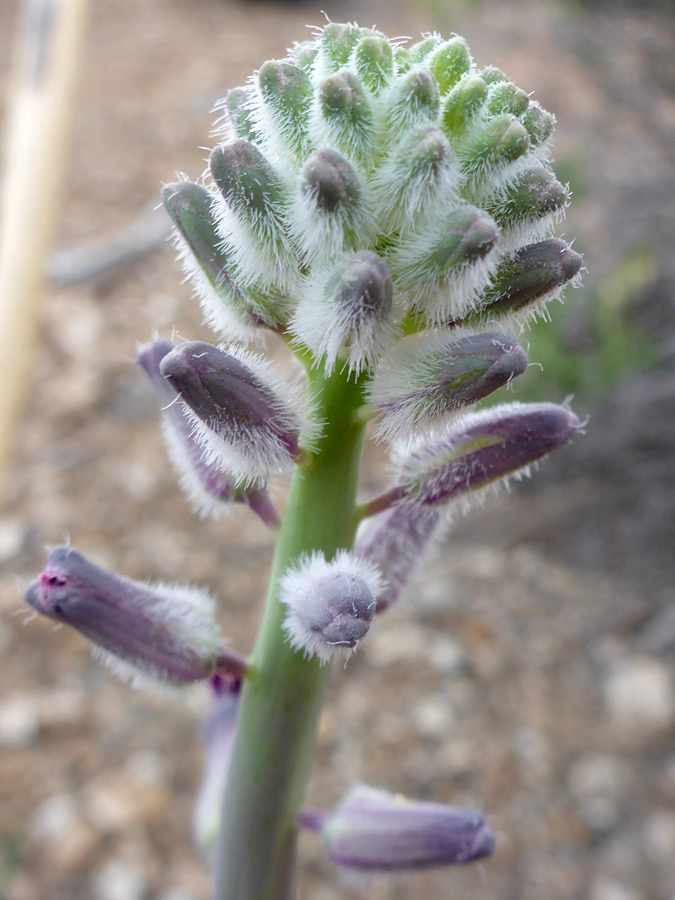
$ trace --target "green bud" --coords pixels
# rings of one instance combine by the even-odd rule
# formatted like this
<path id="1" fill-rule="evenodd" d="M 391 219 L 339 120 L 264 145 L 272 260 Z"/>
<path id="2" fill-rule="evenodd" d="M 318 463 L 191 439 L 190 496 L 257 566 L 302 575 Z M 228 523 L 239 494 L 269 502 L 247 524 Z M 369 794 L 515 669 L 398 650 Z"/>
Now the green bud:
<path id="1" fill-rule="evenodd" d="M 426 68 L 416 66 L 394 81 L 392 92 L 388 102 L 386 113 L 387 121 L 395 136 L 399 135 L 403 130 L 417 125 L 432 124 L 437 120 L 440 103 L 438 84 Z"/>
<path id="2" fill-rule="evenodd" d="M 469 71 L 471 64 L 471 58 L 468 45 L 463 38 L 456 37 L 438 47 L 429 62 L 429 66 L 438 83 L 440 93 L 445 94 Z"/>
<path id="3" fill-rule="evenodd" d="M 385 37 L 381 37 L 377 35 L 363 37 L 357 44 L 354 53 L 354 62 L 358 76 L 362 83 L 375 94 L 379 93 L 389 82 L 393 76 L 394 61 L 392 47 Z"/>
<path id="4" fill-rule="evenodd" d="M 492 66 L 487 66 L 479 72 L 479 76 L 484 80 L 487 85 L 491 85 L 495 83 L 508 81 L 507 77 L 503 71 L 496 67 Z"/>
<path id="5" fill-rule="evenodd" d="M 312 68 L 318 54 L 318 48 L 315 41 L 305 41 L 296 43 L 292 49 L 292 57 L 297 65 L 306 71 Z"/>
<path id="6" fill-rule="evenodd" d="M 529 105 L 529 97 L 527 93 L 511 82 L 497 82 L 490 87 L 487 108 L 490 113 L 494 115 L 498 115 L 506 113 L 518 116 L 525 112 Z"/>
<path id="7" fill-rule="evenodd" d="M 520 122 L 512 115 L 501 115 L 494 118 L 464 143 L 458 152 L 460 167 L 469 176 L 479 178 L 488 171 L 517 159 L 527 151 L 530 145 L 528 133 Z"/>
<path id="8" fill-rule="evenodd" d="M 307 133 L 309 113 L 312 99 L 312 86 L 308 75 L 303 69 L 284 61 L 268 61 L 261 68 L 259 74 L 259 84 L 264 103 L 271 112 L 284 143 L 288 144 L 296 156 L 304 156 L 307 146 Z"/>
<path id="9" fill-rule="evenodd" d="M 354 156 L 360 161 L 368 160 L 372 152 L 375 135 L 375 127 L 373 114 L 368 98 L 362 85 L 355 74 L 348 70 L 344 70 L 324 80 L 319 89 L 319 102 L 321 114 L 339 151 L 348 156 Z"/>
<path id="10" fill-rule="evenodd" d="M 407 49 L 401 46 L 395 48 L 394 53 L 394 61 L 397 75 L 400 75 L 408 71 L 413 66 L 414 62 L 411 52 Z"/>
<path id="11" fill-rule="evenodd" d="M 536 104 L 531 104 L 527 110 L 521 117 L 521 121 L 527 132 L 530 138 L 531 147 L 537 147 L 544 143 L 551 135 L 554 129 L 556 120 L 554 115 L 544 110 Z"/>
<path id="12" fill-rule="evenodd" d="M 410 47 L 409 50 L 413 63 L 423 63 L 439 46 L 443 42 L 440 36 L 435 33 L 424 38 Z"/>
<path id="13" fill-rule="evenodd" d="M 343 68 L 348 62 L 353 49 L 363 34 L 363 29 L 351 24 L 328 23 L 324 28 L 322 34 L 321 50 L 326 72 L 331 73 L 336 72 Z"/>
<path id="14" fill-rule="evenodd" d="M 238 87 L 228 91 L 223 104 L 225 119 L 229 124 L 234 137 L 249 141 L 256 140 L 256 132 L 250 109 L 248 107 L 251 96 L 251 90 L 243 87 Z"/>
<path id="15" fill-rule="evenodd" d="M 488 88 L 484 80 L 478 76 L 468 76 L 460 81 L 447 95 L 443 108 L 441 119 L 443 129 L 451 138 L 459 136 L 466 130 L 482 108 L 488 96 Z"/>
<path id="16" fill-rule="evenodd" d="M 547 167 L 537 165 L 522 172 L 502 189 L 495 199 L 485 204 L 485 207 L 503 229 L 523 223 L 536 221 L 565 208 L 570 197 L 567 190 Z"/>
<path id="17" fill-rule="evenodd" d="M 513 257 L 502 264 L 497 271 L 490 287 L 479 304 L 478 311 L 465 320 L 469 323 L 482 320 L 500 318 L 519 313 L 537 312 L 539 302 L 546 300 L 577 275 L 583 262 L 582 256 L 571 249 L 569 245 L 559 239 L 549 239 L 523 247 Z"/>
<path id="18" fill-rule="evenodd" d="M 323 148 L 310 156 L 304 165 L 300 178 L 301 190 L 314 198 L 316 209 L 328 213 L 335 213 L 354 205 L 360 201 L 361 193 L 357 177 L 351 165 L 336 152 L 327 148 Z"/>
<path id="19" fill-rule="evenodd" d="M 241 218 L 249 222 L 255 231 L 259 230 L 256 224 L 279 216 L 276 207 L 283 206 L 283 194 L 281 182 L 269 163 L 258 149 L 251 143 L 240 140 L 233 143 L 216 147 L 211 153 L 209 164 L 212 176 L 230 208 Z"/>
<path id="20" fill-rule="evenodd" d="M 469 206 L 462 206 L 452 211 L 441 226 L 438 241 L 426 260 L 426 265 L 441 272 L 446 272 L 466 264 L 470 264 L 486 256 L 495 245 L 499 232 L 497 227 L 489 215 L 482 210 Z"/>

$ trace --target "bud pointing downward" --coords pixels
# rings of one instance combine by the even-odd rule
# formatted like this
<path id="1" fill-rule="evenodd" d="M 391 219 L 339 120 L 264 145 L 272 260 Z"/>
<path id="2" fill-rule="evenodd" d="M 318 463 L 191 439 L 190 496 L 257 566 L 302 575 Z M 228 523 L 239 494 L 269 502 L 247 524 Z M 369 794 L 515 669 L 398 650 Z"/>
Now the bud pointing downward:
<path id="1" fill-rule="evenodd" d="M 495 838 L 478 811 L 441 804 L 417 802 L 365 786 L 356 786 L 331 814 L 310 810 L 302 810 L 297 818 L 300 825 L 320 832 L 332 861 L 348 868 L 376 872 L 401 871 L 468 863 L 489 856 L 494 850 Z"/>
<path id="2" fill-rule="evenodd" d="M 310 657 L 315 655 L 325 664 L 335 653 L 341 652 L 346 656 L 350 656 L 369 629 L 376 609 L 377 599 L 385 586 L 375 566 L 342 550 L 330 563 L 318 552 L 300 559 L 297 565 L 288 569 L 280 581 L 280 601 L 288 607 L 284 628 L 293 647 Z"/>
<path id="3" fill-rule="evenodd" d="M 207 462 L 221 467 L 245 482 L 267 481 L 271 474 L 285 471 L 300 454 L 299 447 L 301 420 L 288 398 L 288 392 L 273 374 L 271 365 L 253 354 L 234 347 L 228 352 L 202 342 L 189 342 L 179 345 L 161 360 L 160 371 L 190 410 L 195 431 L 206 452 Z"/>
<path id="4" fill-rule="evenodd" d="M 130 580 L 108 572 L 89 561 L 71 547 L 62 546 L 50 551 L 45 571 L 31 583 L 26 592 L 26 601 L 40 613 L 76 629 L 102 650 L 119 674 L 138 680 L 147 675 L 179 685 L 205 679 L 217 673 L 231 681 L 239 681 L 245 673 L 245 663 L 241 657 L 224 650 L 219 640 L 214 618 L 214 602 L 206 593 L 192 588 L 166 585 L 152 585 Z"/>

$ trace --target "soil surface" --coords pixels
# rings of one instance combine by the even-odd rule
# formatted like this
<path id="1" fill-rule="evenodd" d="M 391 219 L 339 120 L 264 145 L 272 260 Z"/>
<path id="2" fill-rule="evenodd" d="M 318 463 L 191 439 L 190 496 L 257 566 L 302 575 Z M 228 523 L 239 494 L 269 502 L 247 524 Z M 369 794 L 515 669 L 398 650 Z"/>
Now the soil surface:
<path id="1" fill-rule="evenodd" d="M 383 617 L 361 653 L 334 672 L 309 794 L 313 806 L 331 806 L 355 780 L 415 797 L 481 807 L 498 836 L 498 852 L 483 865 L 353 883 L 342 879 L 311 834 L 303 837 L 299 900 L 436 900 L 674 900 L 675 882 L 674 488 L 673 300 L 671 287 L 653 300 L 665 342 L 662 368 L 618 388 L 592 415 L 587 434 L 542 467 L 533 482 L 502 494 L 458 524 L 403 602 Z M 209 706 L 205 694 L 149 696 L 118 682 L 94 660 L 80 635 L 24 618 L 23 587 L 43 565 L 45 547 L 68 539 L 87 556 L 128 576 L 203 585 L 219 596 L 222 631 L 243 651 L 253 643 L 272 549 L 272 539 L 243 507 L 218 524 L 195 519 L 176 485 L 159 436 L 155 400 L 133 362 L 135 343 L 159 334 L 210 339 L 169 247 L 92 281 L 48 292 L 6 511 L 0 523 L 0 896 L 5 900 L 207 900 L 208 866 L 191 844 L 191 814 L 202 765 L 200 724 Z M 92 7 L 58 243 L 67 246 L 114 237 L 157 201 L 159 186 L 180 171 L 200 175 L 216 100 L 269 57 L 277 57 L 325 12 L 401 35 L 436 29 L 465 35 L 479 63 L 498 65 L 558 116 L 556 154 L 582 172 L 586 186 L 564 228 L 586 255 L 590 283 L 612 271 L 635 242 L 648 242 L 658 255 L 654 284 L 667 284 L 671 266 L 674 108 L 672 103 L 674 21 L 663 11 L 625 5 L 606 16 L 573 4 L 417 2 L 269 3 L 226 0 L 107 0 Z M 17 3 L 0 3 L 0 89 L 5 92 Z M 368 449 L 363 494 L 384 485 L 388 468 L 381 449 Z"/>

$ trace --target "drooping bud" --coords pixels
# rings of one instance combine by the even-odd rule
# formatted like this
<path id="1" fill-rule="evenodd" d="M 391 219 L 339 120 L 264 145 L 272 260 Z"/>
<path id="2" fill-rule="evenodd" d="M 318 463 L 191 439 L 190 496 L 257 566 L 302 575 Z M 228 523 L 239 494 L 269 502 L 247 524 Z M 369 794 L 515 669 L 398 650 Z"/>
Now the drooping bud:
<path id="1" fill-rule="evenodd" d="M 578 274 L 583 261 L 582 256 L 574 251 L 563 241 L 556 238 L 524 246 L 512 257 L 500 265 L 489 288 L 479 302 L 476 308 L 464 321 L 468 324 L 494 320 L 520 320 L 539 313 L 547 302 L 558 294 L 562 288 Z"/>
<path id="2" fill-rule="evenodd" d="M 431 124 L 416 129 L 396 147 L 389 158 L 378 170 L 373 180 L 376 201 L 383 214 L 379 222 L 380 232 L 410 231 L 457 199 L 456 189 L 457 175 L 453 152 L 449 142 L 441 130 Z"/>
<path id="3" fill-rule="evenodd" d="M 357 536 L 354 553 L 377 567 L 386 580 L 386 586 L 377 601 L 376 614 L 386 610 L 399 599 L 413 573 L 426 557 L 434 542 L 434 538 L 439 529 L 440 517 L 437 512 L 406 504 L 398 504 L 380 513 L 367 523 Z"/>
<path id="4" fill-rule="evenodd" d="M 362 38 L 355 47 L 354 54 L 354 65 L 358 76 L 362 84 L 376 96 L 389 84 L 393 76 L 394 63 L 392 46 L 384 36 L 371 35 Z"/>
<path id="5" fill-rule="evenodd" d="M 533 148 L 539 147 L 545 143 L 553 132 L 556 120 L 555 116 L 551 113 L 541 108 L 536 102 L 532 102 L 525 113 L 521 117 L 521 121 L 527 132 L 530 138 L 530 143 Z"/>
<path id="6" fill-rule="evenodd" d="M 492 218 L 484 211 L 471 206 L 459 206 L 454 209 L 439 223 L 434 223 L 401 243 L 391 254 L 390 266 L 398 288 L 408 297 L 414 310 L 423 313 L 428 322 L 441 323 L 455 312 L 464 311 L 485 288 L 495 268 L 494 252 L 499 232 Z"/>
<path id="7" fill-rule="evenodd" d="M 494 851 L 495 840 L 482 815 L 478 811 L 429 802 L 415 802 L 403 797 L 365 786 L 355 786 L 331 815 L 314 810 L 302 810 L 298 817 L 298 825 L 320 832 L 327 848 L 328 856 L 333 862 L 351 869 L 376 872 L 402 871 L 469 863 L 488 856 Z"/>
<path id="8" fill-rule="evenodd" d="M 472 183 L 478 182 L 488 174 L 499 169 L 521 157 L 531 147 L 528 133 L 520 121 L 511 115 L 505 114 L 494 117 L 476 132 L 470 135 L 457 150 L 457 154 L 460 167 Z"/>
<path id="9" fill-rule="evenodd" d="M 512 229 L 521 226 L 527 227 L 535 223 L 549 223 L 554 216 L 564 210 L 568 202 L 569 194 L 567 190 L 556 178 L 551 170 L 540 164 L 527 169 L 501 187 L 491 199 L 485 203 L 485 207 L 502 229 Z"/>
<path id="10" fill-rule="evenodd" d="M 355 74 L 349 70 L 343 70 L 325 79 L 319 87 L 314 139 L 316 145 L 330 145 L 347 158 L 368 168 L 373 156 L 376 134 L 374 114 L 368 97 L 362 85 Z"/>
<path id="11" fill-rule="evenodd" d="M 380 419 L 377 435 L 387 440 L 409 439 L 418 429 L 427 427 L 481 400 L 527 369 L 527 357 L 514 336 L 503 332 L 491 331 L 458 338 L 452 335 L 426 336 L 414 342 L 400 342 L 388 355 L 377 371 L 371 386 L 369 400 L 379 411 Z"/>
<path id="12" fill-rule="evenodd" d="M 216 674 L 235 684 L 245 675 L 246 665 L 242 657 L 223 649 L 214 620 L 214 602 L 208 594 L 194 588 L 159 584 L 153 585 L 122 578 L 95 565 L 71 547 L 61 545 L 50 552 L 44 572 L 29 585 L 25 596 L 28 603 L 38 612 L 79 631 L 98 648 L 114 670 L 123 677 L 142 683 L 144 675 L 178 685 L 204 680 Z"/>
<path id="13" fill-rule="evenodd" d="M 421 63 L 426 62 L 431 55 L 443 42 L 441 36 L 437 33 L 430 33 L 414 44 L 409 49 L 410 56 L 415 63 Z"/>
<path id="14" fill-rule="evenodd" d="M 322 73 L 327 76 L 344 68 L 347 64 L 354 48 L 365 31 L 354 24 L 347 23 L 345 24 L 329 22 L 323 29 L 321 35 L 320 60 Z"/>
<path id="15" fill-rule="evenodd" d="M 336 151 L 323 147 L 307 159 L 298 179 L 298 190 L 293 207 L 292 225 L 294 237 L 308 263 L 335 257 L 344 251 L 354 250 L 365 243 L 375 229 L 371 213 L 365 200 L 360 180 L 352 166 Z"/>
<path id="16" fill-rule="evenodd" d="M 493 115 L 508 114 L 519 116 L 527 110 L 530 102 L 528 94 L 510 81 L 494 82 L 490 87 L 486 110 Z"/>
<path id="17" fill-rule="evenodd" d="M 397 485 L 365 505 L 366 514 L 371 514 L 387 508 L 397 502 L 409 503 L 424 508 L 441 510 L 458 501 L 466 505 L 470 494 L 509 476 L 527 474 L 529 466 L 572 438 L 580 428 L 578 418 L 566 408 L 549 403 L 527 404 L 512 403 L 468 415 L 442 437 L 412 449 L 401 460 L 401 475 Z"/>
<path id="18" fill-rule="evenodd" d="M 338 360 L 343 359 L 350 370 L 357 373 L 374 365 L 393 336 L 392 312 L 393 302 L 393 287 L 390 273 L 384 261 L 375 253 L 369 251 L 354 254 L 348 257 L 337 267 L 318 274 L 301 300 L 290 324 L 290 329 L 294 336 L 312 351 L 317 360 L 324 359 L 327 374 L 332 371 Z"/>
<path id="19" fill-rule="evenodd" d="M 215 846 L 219 830 L 223 799 L 236 731 L 240 700 L 239 689 L 226 688 L 216 697 L 214 708 L 204 723 L 203 732 L 206 754 L 203 778 L 195 805 L 193 819 L 193 830 L 196 846 L 209 855 Z"/>
<path id="20" fill-rule="evenodd" d="M 231 144 L 217 146 L 210 154 L 209 167 L 214 181 L 220 192 L 215 208 L 218 231 L 231 254 L 238 271 L 247 282 L 254 283 L 273 284 L 279 280 L 284 285 L 290 277 L 288 270 L 295 273 L 295 267 L 285 231 L 284 216 L 287 204 L 287 197 L 281 180 L 268 161 L 254 145 L 241 139 Z"/>
<path id="21" fill-rule="evenodd" d="M 193 424 L 179 396 L 160 371 L 161 360 L 177 347 L 173 342 L 166 340 L 156 340 L 140 349 L 137 358 L 140 365 L 148 376 L 160 400 L 162 430 L 170 459 L 180 478 L 180 483 L 195 508 L 201 515 L 219 518 L 229 509 L 229 503 L 238 502 L 246 504 L 270 527 L 278 525 L 278 516 L 266 490 L 262 488 L 246 488 L 216 465 L 206 460 L 203 448 L 195 436 Z"/>
<path id="22" fill-rule="evenodd" d="M 230 254 L 225 251 L 216 230 L 216 223 L 212 213 L 213 196 L 203 187 L 188 181 L 166 185 L 162 193 L 163 204 L 175 227 L 175 241 L 183 267 L 192 280 L 209 323 L 217 330 L 245 338 L 251 336 L 256 328 L 265 327 L 277 330 L 283 327 L 288 316 L 289 299 L 274 289 L 262 290 L 251 285 L 244 287 L 236 283 L 236 268 Z"/>
<path id="23" fill-rule="evenodd" d="M 261 357 L 233 346 L 226 351 L 202 342 L 197 341 L 180 344 L 160 362 L 160 371 L 188 408 L 196 437 L 202 443 L 208 464 L 219 466 L 246 484 L 265 482 L 273 474 L 287 471 L 293 460 L 300 456 L 299 443 L 302 421 L 288 388 L 275 375 L 271 365 Z"/>
<path id="24" fill-rule="evenodd" d="M 327 663 L 337 652 L 349 657 L 370 628 L 378 599 L 384 587 L 380 574 L 374 565 L 345 551 L 340 551 L 329 563 L 319 551 L 303 557 L 282 576 L 280 583 L 280 601 L 288 607 L 284 628 L 293 647 L 309 657 L 316 656 L 323 663 Z"/>
<path id="25" fill-rule="evenodd" d="M 503 71 L 494 66 L 488 66 L 479 71 L 479 76 L 484 80 L 487 85 L 492 85 L 496 83 L 508 81 L 507 77 Z"/>
<path id="26" fill-rule="evenodd" d="M 308 150 L 308 135 L 309 115 L 312 98 L 312 88 L 309 76 L 302 68 L 285 61 L 272 60 L 263 64 L 258 75 L 258 82 L 263 104 L 262 115 L 263 129 L 272 147 L 282 156 L 289 152 L 294 161 L 303 159 Z"/>
<path id="27" fill-rule="evenodd" d="M 445 94 L 456 85 L 465 74 L 469 72 L 471 65 L 471 57 L 468 45 L 462 37 L 456 37 L 438 46 L 429 60 L 429 67 L 437 81 L 441 95 Z"/>
<path id="28" fill-rule="evenodd" d="M 222 118 L 218 124 L 226 139 L 230 140 L 241 139 L 248 141 L 255 141 L 258 136 L 251 110 L 253 98 L 253 90 L 249 87 L 237 87 L 228 91 L 224 99 L 216 105 L 216 110 L 222 110 Z"/>
<path id="29" fill-rule="evenodd" d="M 439 87 L 429 70 L 421 66 L 415 66 L 395 79 L 386 98 L 385 117 L 390 141 L 399 140 L 407 130 L 436 123 L 440 104 Z"/>
<path id="30" fill-rule="evenodd" d="M 484 80 L 478 76 L 468 76 L 461 80 L 450 92 L 447 96 L 444 103 L 441 116 L 442 127 L 452 140 L 460 137 L 466 132 L 476 119 L 488 97 L 488 88 Z"/>

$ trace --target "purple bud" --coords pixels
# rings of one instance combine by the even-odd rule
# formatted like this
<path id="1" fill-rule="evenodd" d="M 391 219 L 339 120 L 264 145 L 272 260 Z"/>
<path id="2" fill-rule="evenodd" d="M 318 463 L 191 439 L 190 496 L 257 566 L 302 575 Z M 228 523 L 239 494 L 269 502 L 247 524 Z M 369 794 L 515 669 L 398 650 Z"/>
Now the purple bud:
<path id="1" fill-rule="evenodd" d="M 160 401 L 163 432 L 170 458 L 180 477 L 182 487 L 187 493 L 196 509 L 203 515 L 220 516 L 227 508 L 226 501 L 246 503 L 271 527 L 276 527 L 278 517 L 265 489 L 246 489 L 231 476 L 208 460 L 201 445 L 195 437 L 193 425 L 183 403 L 179 401 L 179 396 L 160 370 L 161 361 L 177 347 L 173 342 L 166 340 L 156 340 L 139 350 L 137 359 L 153 385 Z"/>
<path id="2" fill-rule="evenodd" d="M 527 404 L 514 403 L 499 406 L 468 416 L 444 437 L 414 450 L 404 459 L 402 467 L 403 497 L 428 507 L 438 507 L 524 469 L 569 440 L 579 430 L 579 419 L 566 408 L 549 403 Z"/>
<path id="3" fill-rule="evenodd" d="M 299 456 L 300 417 L 292 407 L 288 394 L 272 373 L 271 366 L 261 358 L 242 350 L 233 348 L 228 352 L 203 342 L 181 343 L 160 362 L 160 372 L 194 415 L 190 416 L 196 436 L 206 451 L 207 462 L 229 471 L 243 482 L 265 481 L 272 473 L 286 470 L 293 459 Z"/>
<path id="4" fill-rule="evenodd" d="M 217 695 L 214 708 L 204 724 L 203 732 L 206 752 L 205 768 L 201 787 L 195 805 L 193 821 L 194 834 L 197 845 L 207 852 L 212 849 L 216 841 L 219 827 L 223 796 L 235 737 L 240 700 L 238 687 L 230 688 Z"/>
<path id="5" fill-rule="evenodd" d="M 489 856 L 494 850 L 495 840 L 482 815 L 477 811 L 436 803 L 411 801 L 401 796 L 363 786 L 356 786 L 331 815 L 327 815 L 311 810 L 302 810 L 298 817 L 298 825 L 319 831 L 327 847 L 329 858 L 335 863 L 353 869 L 377 872 L 400 871 L 468 863 Z"/>
<path id="6" fill-rule="evenodd" d="M 442 417 L 478 402 L 527 369 L 527 357 L 514 336 L 504 332 L 493 331 L 457 338 L 451 335 L 427 336 L 414 342 L 400 342 L 387 357 L 374 378 L 370 392 L 370 401 L 379 411 L 381 418 L 378 434 L 386 439 L 405 438 L 421 426 L 429 425 Z"/>
<path id="7" fill-rule="evenodd" d="M 376 613 L 384 611 L 398 600 L 414 570 L 425 557 L 439 525 L 439 515 L 434 511 L 407 504 L 399 504 L 378 514 L 357 539 L 354 551 L 356 555 L 375 565 L 386 579 L 387 584 L 377 601 Z"/>
<path id="8" fill-rule="evenodd" d="M 280 582 L 280 601 L 288 607 L 284 628 L 293 647 L 304 652 L 309 656 L 316 655 L 324 663 L 340 650 L 348 657 L 369 630 L 376 609 L 377 599 L 383 588 L 383 583 L 375 566 L 364 560 L 360 560 L 345 551 L 340 551 L 330 563 L 318 552 L 309 557 L 303 557 L 297 565 L 287 570 Z"/>
<path id="9" fill-rule="evenodd" d="M 71 547 L 61 546 L 50 551 L 45 570 L 27 588 L 25 599 L 39 613 L 76 629 L 107 654 L 120 674 L 127 677 L 148 675 L 178 685 L 206 679 L 217 673 L 227 680 L 237 682 L 245 675 L 245 663 L 242 658 L 223 649 L 215 626 L 213 600 L 204 592 L 193 588 L 167 585 L 152 585 L 126 579 L 106 571 L 91 562 Z"/>

